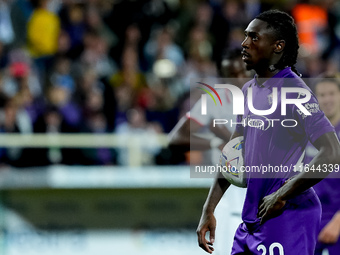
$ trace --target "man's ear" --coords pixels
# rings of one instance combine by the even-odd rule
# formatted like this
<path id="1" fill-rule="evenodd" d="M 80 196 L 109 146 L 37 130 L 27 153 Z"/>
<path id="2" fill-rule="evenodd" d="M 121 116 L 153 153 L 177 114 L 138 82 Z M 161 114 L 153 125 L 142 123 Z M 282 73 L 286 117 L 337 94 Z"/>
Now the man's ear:
<path id="1" fill-rule="evenodd" d="M 278 54 L 282 52 L 284 50 L 285 46 L 285 40 L 279 40 L 275 42 L 275 47 L 274 52 Z"/>

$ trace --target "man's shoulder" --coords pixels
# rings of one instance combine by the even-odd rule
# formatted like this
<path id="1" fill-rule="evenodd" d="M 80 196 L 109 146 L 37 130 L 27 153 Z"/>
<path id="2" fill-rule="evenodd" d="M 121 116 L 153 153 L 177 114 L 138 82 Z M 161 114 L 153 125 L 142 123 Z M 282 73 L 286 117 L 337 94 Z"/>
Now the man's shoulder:
<path id="1" fill-rule="evenodd" d="M 303 79 L 294 73 L 292 73 L 294 72 L 290 73 L 286 76 L 282 77 L 283 80 L 282 87 L 290 87 L 290 88 L 294 87 L 307 89 L 308 91 L 313 92 Z"/>
<path id="2" fill-rule="evenodd" d="M 279 82 L 281 85 L 281 87 L 296 87 L 305 88 L 309 89 L 303 79 L 294 72 L 291 69 L 291 67 L 287 67 L 279 72 L 278 74 L 273 77 L 274 78 L 279 81 Z"/>

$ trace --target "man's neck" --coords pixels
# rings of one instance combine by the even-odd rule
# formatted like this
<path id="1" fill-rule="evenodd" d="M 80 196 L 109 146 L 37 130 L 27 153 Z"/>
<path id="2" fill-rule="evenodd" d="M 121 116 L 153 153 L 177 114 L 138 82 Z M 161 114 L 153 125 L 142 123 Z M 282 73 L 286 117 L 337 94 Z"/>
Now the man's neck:
<path id="1" fill-rule="evenodd" d="M 270 71 L 269 67 L 264 70 L 255 70 L 257 78 L 262 79 L 267 79 L 272 77 L 277 74 L 277 73 L 281 71 L 280 69 L 276 69 L 272 71 Z"/>
<path id="2" fill-rule="evenodd" d="M 275 75 L 280 71 L 282 71 L 278 69 L 272 72 L 269 73 L 271 74 L 261 75 L 261 76 L 257 73 L 256 72 L 255 78 L 258 85 L 262 87 L 265 82 L 269 79 L 273 77 Z"/>

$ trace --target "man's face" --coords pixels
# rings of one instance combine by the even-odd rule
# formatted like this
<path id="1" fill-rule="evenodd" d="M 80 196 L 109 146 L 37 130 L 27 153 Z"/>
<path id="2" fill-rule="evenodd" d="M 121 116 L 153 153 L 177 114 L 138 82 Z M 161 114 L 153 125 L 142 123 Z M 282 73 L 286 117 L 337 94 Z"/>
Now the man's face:
<path id="1" fill-rule="evenodd" d="M 245 38 L 241 45 L 243 49 L 242 54 L 242 58 L 245 63 L 248 70 L 262 68 L 265 66 L 269 66 L 269 61 L 272 57 L 274 52 L 275 46 L 275 40 L 272 27 L 267 29 L 268 23 L 258 19 L 254 19 L 248 26 L 245 31 Z"/>
<path id="2" fill-rule="evenodd" d="M 336 83 L 331 81 L 324 81 L 317 84 L 315 90 L 320 106 L 321 110 L 323 110 L 326 116 L 326 117 L 331 118 L 337 114 L 340 110 L 340 91 Z"/>

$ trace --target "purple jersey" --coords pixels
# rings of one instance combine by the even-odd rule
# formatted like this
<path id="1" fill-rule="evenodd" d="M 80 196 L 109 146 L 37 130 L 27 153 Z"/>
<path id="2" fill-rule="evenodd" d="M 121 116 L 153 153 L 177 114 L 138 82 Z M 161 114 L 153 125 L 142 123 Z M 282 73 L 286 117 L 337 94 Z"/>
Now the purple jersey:
<path id="1" fill-rule="evenodd" d="M 290 255 L 294 254 L 309 255 L 313 255 L 320 222 L 321 205 L 313 189 L 310 189 L 304 192 L 304 196 L 299 196 L 288 201 L 284 207 L 282 214 L 278 217 L 273 218 L 267 221 L 263 224 L 251 229 L 244 223 L 241 224 L 237 230 L 235 236 L 231 255 L 255 255 L 263 254 Z M 300 207 L 304 209 L 296 213 L 296 208 Z"/>
<path id="2" fill-rule="evenodd" d="M 245 96 L 245 109 L 243 116 L 238 116 L 238 122 L 242 124 L 245 119 L 247 126 L 240 124 L 236 126 L 236 131 L 244 136 L 245 143 L 244 160 L 244 166 L 285 166 L 289 167 L 294 166 L 303 158 L 303 153 L 309 139 L 312 143 L 323 134 L 334 131 L 333 127 L 322 111 L 319 110 L 319 106 L 315 96 L 303 81 L 289 67 L 282 70 L 262 85 L 258 84 L 255 78 L 245 84 L 243 88 L 243 92 Z M 252 172 L 248 173 L 248 179 L 247 192 L 243 209 L 242 218 L 245 223 L 258 223 L 259 219 L 257 218 L 258 206 L 263 197 L 272 193 L 281 187 L 284 181 L 296 173 L 292 171 L 288 172 L 279 171 L 266 176 Z M 281 87 L 297 87 L 309 90 L 311 94 L 310 100 L 304 105 L 312 115 L 305 116 L 295 104 L 287 104 L 286 109 L 286 115 L 281 115 Z M 273 101 L 273 95 L 272 91 L 275 86 L 278 92 L 278 102 L 276 110 L 271 114 L 264 116 L 255 115 L 250 112 L 247 101 L 247 90 L 250 86 L 252 90 L 253 104 L 255 109 L 260 110 L 265 110 L 270 109 Z M 293 119 L 298 124 L 294 127 L 285 127 L 280 123 L 288 119 Z M 288 93 L 287 97 L 293 99 L 304 96 L 297 93 Z M 293 126 L 291 122 L 285 122 L 286 126 Z M 274 122 L 267 120 L 274 120 L 278 120 Z M 261 122 L 266 124 L 261 126 Z"/>

